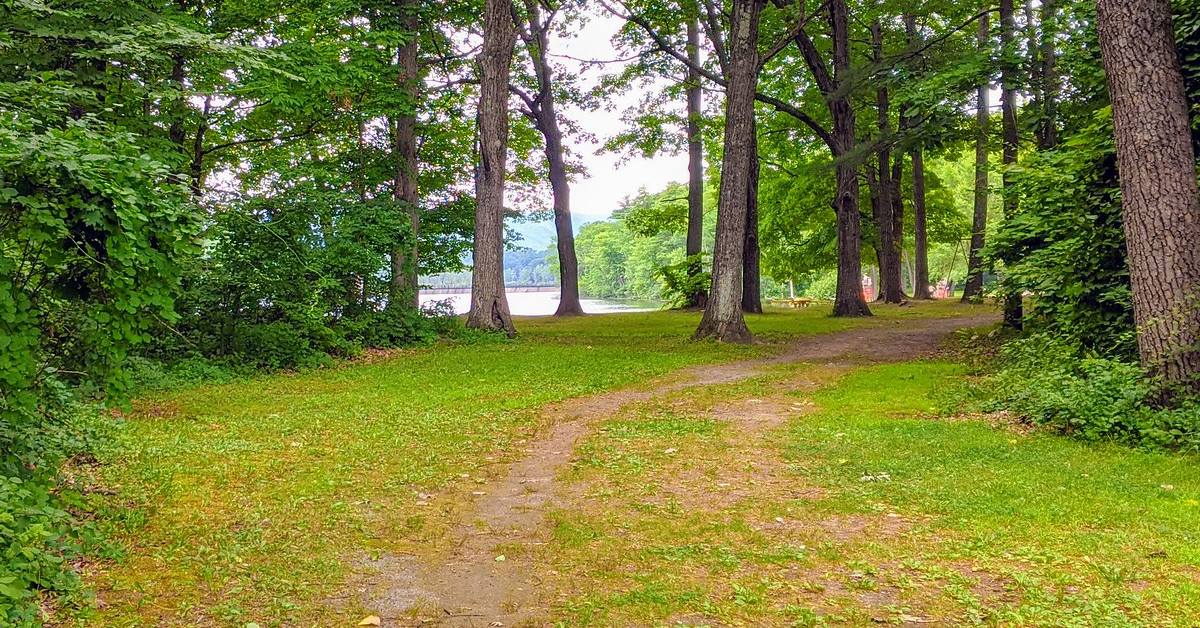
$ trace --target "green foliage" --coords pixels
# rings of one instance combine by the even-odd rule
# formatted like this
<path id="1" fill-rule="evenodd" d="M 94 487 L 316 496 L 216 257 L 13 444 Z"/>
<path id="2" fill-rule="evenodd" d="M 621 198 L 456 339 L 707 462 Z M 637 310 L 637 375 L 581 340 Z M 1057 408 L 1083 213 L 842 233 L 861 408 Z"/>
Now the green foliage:
<path id="1" fill-rule="evenodd" d="M 663 282 L 661 297 L 669 307 L 684 307 L 692 304 L 694 295 L 706 292 L 711 285 L 711 271 L 699 271 L 704 265 L 704 255 L 695 255 L 673 264 L 669 264 L 659 269 L 656 274 Z"/>
<path id="2" fill-rule="evenodd" d="M 1077 346 L 1097 351 L 1106 356 L 1129 358 L 1136 354 L 1132 314 L 1132 297 L 1127 270 L 1111 121 L 1107 110 L 1099 112 L 1091 125 L 1068 138 L 1057 150 L 1032 153 L 1020 167 L 1011 171 L 1014 183 L 1023 200 L 1020 213 L 1009 218 L 996 233 L 990 245 L 990 252 L 1005 263 L 1004 285 L 1009 289 L 1032 293 L 1028 310 L 1030 324 Z"/>
<path id="3" fill-rule="evenodd" d="M 0 112 L 0 309 L 0 558 L 0 617 L 15 623 L 31 623 L 37 615 L 37 588 L 66 595 L 78 586 L 68 561 L 78 554 L 87 530 L 78 526 L 71 509 L 81 504 L 71 492 L 56 487 L 60 466 L 70 457 L 86 452 L 92 440 L 86 416 L 92 412 L 77 400 L 92 395 L 120 396 L 127 386 L 123 366 L 131 347 L 148 339 L 160 320 L 171 319 L 181 260 L 194 251 L 195 214 L 184 187 L 170 183 L 173 175 L 165 164 L 146 153 L 133 136 L 90 116 L 55 122 L 43 111 L 8 108 Z M 50 92 L 68 84 L 41 85 Z"/>
<path id="4" fill-rule="evenodd" d="M 1136 363 L 1078 354 L 1072 342 L 1050 334 L 1039 334 L 1009 342 L 1002 351 L 1001 369 L 984 383 L 988 408 L 1009 410 L 1023 419 L 1088 441 L 1111 441 L 1142 448 L 1200 451 L 1200 403 L 1184 403 L 1170 409 L 1157 409 L 1146 403 L 1155 391 L 1153 383 Z"/>
<path id="5" fill-rule="evenodd" d="M 687 221 L 686 189 L 681 184 L 673 184 L 656 193 L 643 192 L 629 201 L 609 220 L 591 223 L 584 226 L 576 237 L 576 246 L 580 269 L 580 289 L 585 296 L 605 298 L 675 299 L 686 275 L 677 272 L 687 264 L 685 257 L 685 236 Z"/>

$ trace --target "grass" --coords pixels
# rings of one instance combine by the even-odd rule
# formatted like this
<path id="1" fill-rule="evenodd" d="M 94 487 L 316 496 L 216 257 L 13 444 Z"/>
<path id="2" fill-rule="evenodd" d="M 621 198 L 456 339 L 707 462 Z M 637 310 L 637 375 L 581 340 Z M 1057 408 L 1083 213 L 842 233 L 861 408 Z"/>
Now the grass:
<path id="1" fill-rule="evenodd" d="M 748 317 L 752 329 L 767 342 L 746 348 L 688 341 L 698 315 L 685 313 L 616 314 L 567 320 L 521 319 L 518 341 L 452 344 L 401 352 L 380 361 L 158 394 L 138 400 L 125 425 L 120 445 L 104 456 L 96 480 L 115 494 L 101 524 L 124 549 L 119 559 L 87 565 L 85 577 L 97 589 L 98 605 L 80 618 L 91 625 L 329 625 L 357 615 L 354 599 L 347 592 L 354 564 L 373 555 L 404 550 L 436 539 L 458 513 L 424 506 L 430 494 L 462 492 L 510 458 L 518 442 L 544 427 L 538 408 L 560 399 L 641 382 L 690 364 L 738 359 L 773 353 L 787 338 L 861 326 L 886 325 L 901 319 L 955 315 L 970 311 L 949 302 L 909 308 L 878 308 L 878 318 L 867 320 L 832 319 L 818 308 Z"/>
<path id="2" fill-rule="evenodd" d="M 1200 471 L 1193 457 L 1149 454 L 1112 446 L 1095 446 L 979 420 L 950 420 L 938 413 L 942 392 L 964 376 L 963 367 L 949 362 L 917 362 L 854 368 L 795 366 L 756 381 L 645 404 L 614 418 L 581 447 L 582 457 L 567 477 L 576 499 L 555 513 L 553 538 L 541 559 L 554 574 L 556 611 L 568 625 L 790 625 L 900 623 L 1114 626 L 1195 624 L 1200 615 Z M 777 427 L 758 431 L 737 420 L 743 413 L 727 403 L 738 396 L 813 403 Z"/>

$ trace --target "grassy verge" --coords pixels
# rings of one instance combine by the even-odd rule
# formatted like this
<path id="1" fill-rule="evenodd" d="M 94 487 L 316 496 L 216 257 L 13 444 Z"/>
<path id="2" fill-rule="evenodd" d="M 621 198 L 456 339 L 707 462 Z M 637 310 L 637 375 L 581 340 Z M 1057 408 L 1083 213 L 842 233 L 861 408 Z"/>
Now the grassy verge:
<path id="1" fill-rule="evenodd" d="M 572 625 L 793 625 L 897 623 L 1044 625 L 1193 625 L 1200 614 L 1200 478 L 1194 457 L 1149 454 L 1112 446 L 1096 446 L 974 419 L 948 419 L 936 413 L 939 391 L 962 379 L 963 367 L 948 362 L 913 362 L 851 369 L 803 366 L 753 382 L 643 405 L 612 420 L 581 448 L 582 456 L 567 478 L 577 500 L 555 513 L 555 528 L 542 557 L 558 589 L 551 594 L 556 613 Z M 782 421 L 763 429 L 764 409 Z"/>
<path id="2" fill-rule="evenodd" d="M 643 381 L 690 364 L 771 354 L 786 338 L 861 326 L 886 325 L 900 319 L 957 315 L 973 311 L 947 302 L 910 308 L 882 308 L 874 320 L 834 320 L 817 308 L 750 317 L 750 325 L 767 343 L 745 348 L 687 341 L 698 320 L 694 314 L 668 312 L 598 316 L 567 320 L 527 319 L 518 322 L 522 337 L 514 342 L 445 345 L 394 354 L 372 362 L 160 394 L 138 400 L 125 428 L 121 445 L 104 459 L 96 480 L 117 494 L 104 525 L 127 548 L 121 560 L 90 565 L 85 576 L 97 590 L 99 605 L 90 615 L 91 625 L 215 624 L 224 625 L 330 624 L 354 613 L 352 601 L 332 599 L 344 590 L 353 565 L 365 553 L 392 551 L 433 535 L 454 514 L 425 509 L 427 495 L 470 484 L 508 457 L 516 445 L 540 427 L 539 407 L 556 400 Z"/>

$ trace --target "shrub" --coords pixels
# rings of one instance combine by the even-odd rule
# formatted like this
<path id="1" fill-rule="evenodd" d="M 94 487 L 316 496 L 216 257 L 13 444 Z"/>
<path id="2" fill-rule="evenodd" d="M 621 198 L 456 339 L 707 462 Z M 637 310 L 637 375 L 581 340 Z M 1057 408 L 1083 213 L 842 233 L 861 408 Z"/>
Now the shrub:
<path id="1" fill-rule="evenodd" d="M 993 410 L 1007 410 L 1032 423 L 1047 426 L 1066 434 L 1090 441 L 1113 441 L 1141 448 L 1200 451 L 1200 403 L 1188 402 L 1166 409 L 1152 407 L 1147 401 L 1154 392 L 1154 383 L 1137 364 L 1100 357 L 1081 355 L 1065 341 L 1046 334 L 1039 334 L 1007 343 L 1002 351 L 999 371 L 988 380 L 986 408 Z"/>
<path id="2" fill-rule="evenodd" d="M 96 406 L 77 402 L 69 386 L 57 380 L 47 382 L 43 406 L 32 412 L 16 409 L 0 399 L 0 575 L 0 617 L 5 625 L 36 625 L 40 624 L 39 590 L 55 592 L 60 604 L 80 602 L 83 596 L 80 579 L 70 564 L 98 542 L 97 532 L 80 516 L 86 508 L 82 495 L 60 480 L 60 468 L 70 458 L 87 456 L 106 436 L 110 423 L 102 418 Z"/>
<path id="3" fill-rule="evenodd" d="M 711 284 L 711 273 L 707 271 L 693 272 L 697 269 L 702 268 L 703 260 L 703 255 L 695 255 L 680 262 L 666 265 L 659 269 L 655 274 L 662 282 L 661 296 L 668 306 L 674 308 L 686 307 L 692 304 L 692 296 L 706 292 Z"/>

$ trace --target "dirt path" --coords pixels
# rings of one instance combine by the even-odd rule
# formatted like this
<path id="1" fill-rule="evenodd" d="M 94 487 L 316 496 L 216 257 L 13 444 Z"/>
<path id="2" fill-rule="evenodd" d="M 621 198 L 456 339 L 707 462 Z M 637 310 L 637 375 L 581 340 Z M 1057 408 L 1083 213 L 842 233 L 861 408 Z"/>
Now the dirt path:
<path id="1" fill-rule="evenodd" d="M 385 557 L 372 563 L 375 573 L 363 604 L 376 611 L 386 625 L 510 626 L 528 623 L 547 609 L 537 608 L 539 583 L 527 550 L 540 544 L 545 512 L 555 496 L 555 478 L 570 461 L 576 443 L 590 433 L 595 424 L 616 414 L 624 406 L 661 397 L 686 388 L 732 383 L 755 377 L 773 365 L 805 362 L 871 363 L 909 360 L 934 351 L 945 337 L 957 329 L 994 323 L 996 316 L 991 314 L 957 318 L 896 322 L 883 326 L 814 336 L 797 341 L 780 355 L 765 359 L 688 368 L 665 377 L 644 388 L 619 390 L 554 404 L 544 411 L 554 418 L 554 425 L 544 436 L 529 444 L 523 457 L 509 467 L 506 474 L 475 492 L 474 512 L 451 533 L 458 544 L 442 564 L 424 564 L 416 557 Z"/>

